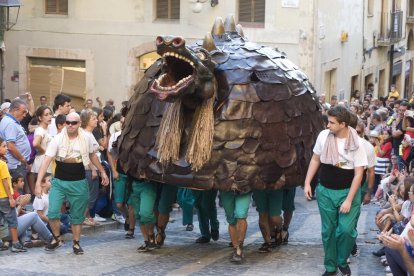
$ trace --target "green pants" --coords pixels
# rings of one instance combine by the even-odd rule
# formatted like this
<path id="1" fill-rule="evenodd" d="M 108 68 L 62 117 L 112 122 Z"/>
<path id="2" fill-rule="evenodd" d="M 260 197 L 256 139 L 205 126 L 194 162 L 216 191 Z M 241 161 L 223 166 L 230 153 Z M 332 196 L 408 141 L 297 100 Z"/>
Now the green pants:
<path id="1" fill-rule="evenodd" d="M 227 192 L 221 192 L 221 196 L 223 207 L 224 208 L 227 222 L 231 225 L 235 225 L 237 223 L 237 219 L 243 219 L 247 218 L 250 203 L 251 193 L 244 194 L 240 195 L 230 191 Z"/>
<path id="2" fill-rule="evenodd" d="M 272 217 L 279 216 L 281 215 L 283 199 L 283 191 L 282 189 L 272 190 L 266 189 L 264 190 L 254 190 L 253 193 L 253 198 L 256 204 L 256 210 L 260 213 L 265 213 Z"/>
<path id="3" fill-rule="evenodd" d="M 210 239 L 211 235 L 210 226 L 212 230 L 219 230 L 219 222 L 217 218 L 217 211 L 216 202 L 217 190 L 207 190 L 205 191 L 193 191 L 195 202 L 195 207 L 197 208 L 197 212 L 201 236 Z"/>
<path id="4" fill-rule="evenodd" d="M 177 192 L 177 198 L 178 202 L 182 209 L 183 214 L 182 223 L 184 225 L 193 224 L 193 218 L 194 200 L 193 191 L 190 189 L 183 188 L 179 188 Z"/>
<path id="5" fill-rule="evenodd" d="M 69 217 L 72 225 L 77 225 L 82 224 L 85 219 L 85 211 L 87 207 L 89 200 L 89 187 L 88 183 L 86 179 L 75 181 L 66 181 L 55 178 L 52 178 L 51 183 L 52 184 L 49 193 L 49 204 L 48 215 L 49 219 L 60 219 L 61 215 L 61 208 L 63 203 L 66 198 L 69 203 L 70 207 L 70 213 Z"/>
<path id="6" fill-rule="evenodd" d="M 283 199 L 282 208 L 283 212 L 292 212 L 296 209 L 295 208 L 294 200 L 296 192 L 296 187 L 292 188 L 287 188 L 283 189 Z"/>
<path id="7" fill-rule="evenodd" d="M 355 242 L 357 236 L 356 225 L 360 210 L 361 198 L 359 189 L 357 192 L 351 205 L 350 212 L 345 214 L 339 212 L 340 207 L 348 195 L 349 189 L 335 190 L 327 188 L 319 184 L 316 190 L 317 194 L 317 200 L 321 218 L 322 228 L 322 238 L 325 256 L 324 259 L 325 271 L 332 272 L 336 271 L 338 266 L 344 267 L 347 266 L 347 258 L 349 257 Z"/>
<path id="8" fill-rule="evenodd" d="M 114 197 L 115 203 L 120 203 L 124 204 L 128 202 L 129 197 L 127 189 L 127 176 L 123 174 L 119 174 L 119 178 L 116 180 L 114 180 Z"/>
<path id="9" fill-rule="evenodd" d="M 149 224 L 153 224 L 157 221 L 154 212 L 154 207 L 156 199 L 156 184 L 149 182 L 145 182 L 141 181 L 133 180 L 132 185 L 132 191 L 130 201 L 131 199 L 131 205 L 133 206 L 136 219 L 141 225 Z"/>
<path id="10" fill-rule="evenodd" d="M 177 196 L 177 187 L 172 185 L 164 184 L 159 183 L 157 189 L 157 200 L 156 205 L 159 213 L 163 215 L 168 215 L 172 210 L 172 204 L 175 203 Z"/>

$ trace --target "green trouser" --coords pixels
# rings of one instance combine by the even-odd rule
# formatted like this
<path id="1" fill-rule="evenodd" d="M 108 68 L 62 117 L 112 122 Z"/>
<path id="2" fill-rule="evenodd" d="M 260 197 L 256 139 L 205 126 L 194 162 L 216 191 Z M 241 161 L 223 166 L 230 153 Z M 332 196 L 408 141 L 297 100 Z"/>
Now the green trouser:
<path id="1" fill-rule="evenodd" d="M 317 200 L 321 218 L 322 230 L 322 238 L 325 256 L 324 259 L 324 263 L 326 271 L 331 272 L 335 272 L 338 266 L 345 267 L 347 266 L 347 260 L 353 248 L 357 236 L 356 225 L 360 210 L 361 201 L 360 190 L 358 190 L 351 205 L 350 212 L 345 214 L 339 212 L 341 205 L 345 200 L 350 189 L 335 190 L 327 188 L 320 184 L 319 184 L 316 190 L 317 194 Z"/>
<path id="2" fill-rule="evenodd" d="M 172 210 L 172 204 L 174 204 L 176 200 L 177 196 L 177 187 L 172 185 L 164 184 L 159 183 L 158 190 L 157 202 L 156 205 L 158 209 L 158 212 L 163 215 L 169 215 Z"/>
<path id="3" fill-rule="evenodd" d="M 216 190 L 207 190 L 205 191 L 193 191 L 195 202 L 195 208 L 197 208 L 197 211 L 201 236 L 210 239 L 211 237 L 210 226 L 212 230 L 219 230 L 219 222 L 217 218 L 216 198 L 218 191 Z"/>
<path id="4" fill-rule="evenodd" d="M 156 184 L 149 182 L 138 181 L 134 179 L 132 183 L 131 204 L 133 206 L 136 219 L 141 225 L 149 224 L 153 224 L 157 221 L 154 213 L 154 208 L 156 197 Z"/>
<path id="5" fill-rule="evenodd" d="M 49 219 L 61 219 L 61 208 L 63 203 L 65 199 L 69 202 L 70 210 L 70 218 L 71 224 L 76 225 L 82 224 L 85 218 L 85 211 L 87 207 L 89 200 L 89 187 L 88 183 L 86 179 L 75 181 L 67 181 L 56 178 L 52 178 L 51 183 L 52 184 L 49 193 L 49 204 L 48 215 Z"/>
<path id="6" fill-rule="evenodd" d="M 183 188 L 179 188 L 177 192 L 177 200 L 182 209 L 183 213 L 183 217 L 182 222 L 183 225 L 193 224 L 193 214 L 194 202 L 193 191 L 190 189 Z"/>
<path id="7" fill-rule="evenodd" d="M 221 192 L 221 196 L 223 207 L 224 208 L 227 222 L 231 225 L 235 225 L 238 219 L 246 219 L 248 214 L 249 204 L 250 206 L 251 193 L 241 194 L 237 194 L 231 191 Z"/>

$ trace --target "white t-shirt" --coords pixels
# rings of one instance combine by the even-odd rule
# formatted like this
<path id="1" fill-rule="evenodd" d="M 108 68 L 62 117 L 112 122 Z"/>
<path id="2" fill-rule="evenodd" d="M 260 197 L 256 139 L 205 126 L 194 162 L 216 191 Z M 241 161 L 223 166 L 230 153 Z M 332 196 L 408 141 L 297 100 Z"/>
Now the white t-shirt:
<path id="1" fill-rule="evenodd" d="M 376 157 L 375 150 L 371 143 L 363 138 L 359 137 L 360 145 L 361 143 L 364 147 L 365 151 L 367 155 L 367 160 L 368 164 L 367 168 L 370 168 L 375 167 L 376 163 Z"/>
<path id="2" fill-rule="evenodd" d="M 121 135 L 121 131 L 116 131 L 118 132 L 113 133 L 110 137 L 108 144 L 108 151 L 112 156 L 114 159 L 118 159 L 118 155 L 117 150 L 114 150 L 112 146 L 113 142 L 117 140 L 117 138 Z"/>
<path id="3" fill-rule="evenodd" d="M 45 154 L 50 157 L 57 157 L 57 155 L 59 151 L 59 147 L 62 143 L 63 137 L 63 133 L 60 133 L 54 137 L 51 141 L 48 146 Z M 65 159 L 72 158 L 77 158 L 81 157 L 79 141 L 79 137 L 75 138 L 77 139 L 69 140 L 69 148 L 66 155 Z M 94 153 L 94 143 L 96 143 L 96 141 L 93 136 L 94 135 L 89 135 L 85 133 L 84 137 L 85 137 L 87 141 L 86 142 L 88 148 L 88 152 L 90 153 Z"/>
<path id="4" fill-rule="evenodd" d="M 33 209 L 36 211 L 43 211 L 44 215 L 48 216 L 49 198 L 49 194 L 42 194 L 41 198 L 35 197 L 34 201 L 33 202 Z"/>
<path id="5" fill-rule="evenodd" d="M 412 209 L 412 204 L 410 200 L 406 200 L 402 205 L 400 213 L 405 219 L 409 219 L 411 217 Z"/>
<path id="6" fill-rule="evenodd" d="M 364 147 L 360 145 L 357 150 L 353 151 L 346 151 L 344 150 L 346 138 L 336 138 L 337 146 L 339 154 L 339 161 L 337 165 L 339 168 L 346 169 L 353 169 L 356 167 L 364 167 L 368 165 L 367 156 Z M 314 153 L 320 156 L 321 155 L 327 138 L 331 130 L 327 129 L 320 132 L 313 150 Z"/>
<path id="7" fill-rule="evenodd" d="M 54 115 L 51 120 L 51 123 L 48 127 L 48 132 L 51 137 L 55 137 L 57 134 L 57 129 L 55 121 L 56 121 L 56 117 Z"/>

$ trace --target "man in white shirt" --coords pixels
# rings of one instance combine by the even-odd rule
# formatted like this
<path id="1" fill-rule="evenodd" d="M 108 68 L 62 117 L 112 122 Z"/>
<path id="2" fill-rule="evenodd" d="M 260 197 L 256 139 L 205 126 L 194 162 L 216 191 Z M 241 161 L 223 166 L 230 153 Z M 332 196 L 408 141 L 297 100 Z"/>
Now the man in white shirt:
<path id="1" fill-rule="evenodd" d="M 322 227 L 322 239 L 325 253 L 324 264 L 326 270 L 323 276 L 336 275 L 337 267 L 343 275 L 352 275 L 347 260 L 351 252 L 357 236 L 356 225 L 360 210 L 361 201 L 360 186 L 364 171 L 364 167 L 368 165 L 367 158 L 364 148 L 360 144 L 358 136 L 355 130 L 348 126 L 350 121 L 350 113 L 346 107 L 339 105 L 333 107 L 327 112 L 328 118 L 327 130 L 323 130 L 318 137 L 314 149 L 314 153 L 309 166 L 305 182 L 304 191 L 305 197 L 310 201 L 312 197 L 311 181 L 320 167 L 320 182 L 316 190 L 318 205 L 320 211 Z"/>
<path id="2" fill-rule="evenodd" d="M 70 205 L 70 216 L 72 227 L 73 239 L 73 250 L 76 255 L 83 254 L 83 250 L 80 245 L 80 237 L 82 225 L 85 218 L 85 212 L 89 199 L 89 192 L 88 183 L 85 176 L 85 166 L 88 166 L 90 162 L 100 171 L 103 185 L 108 185 L 109 181 L 104 169 L 100 163 L 93 146 L 94 141 L 93 136 L 86 133 L 80 128 L 80 116 L 74 112 L 67 115 L 66 120 L 66 127 L 50 142 L 46 151 L 44 160 L 39 171 L 36 183 L 36 196 L 40 199 L 42 195 L 41 182 L 52 160 L 56 160 L 56 168 L 49 195 L 49 223 L 53 232 L 53 238 L 45 248 L 48 251 L 52 251 L 61 246 L 62 242 L 59 237 L 60 235 L 60 220 L 61 214 L 60 210 L 64 199 L 66 198 Z"/>

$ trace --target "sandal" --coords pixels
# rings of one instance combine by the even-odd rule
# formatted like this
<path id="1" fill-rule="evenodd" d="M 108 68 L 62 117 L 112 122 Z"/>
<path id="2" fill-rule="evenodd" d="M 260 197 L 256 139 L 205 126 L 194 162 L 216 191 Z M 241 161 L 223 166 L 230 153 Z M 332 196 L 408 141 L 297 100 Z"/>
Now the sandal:
<path id="1" fill-rule="evenodd" d="M 125 235 L 125 239 L 133 239 L 134 237 L 134 230 L 136 229 L 129 229 Z"/>
<path id="2" fill-rule="evenodd" d="M 193 231 L 194 227 L 193 224 L 188 224 L 186 228 L 186 231 Z"/>
<path id="3" fill-rule="evenodd" d="M 282 234 L 282 230 L 280 229 L 276 229 L 275 235 L 274 239 L 275 239 L 272 243 L 272 247 L 275 248 L 281 245 L 282 245 L 283 241 Z"/>
<path id="4" fill-rule="evenodd" d="M 155 242 L 158 247 L 158 248 L 162 246 L 163 244 L 164 246 L 164 240 L 165 242 L 166 235 L 164 231 L 156 233 Z"/>
<path id="5" fill-rule="evenodd" d="M 241 264 L 244 260 L 243 246 L 243 242 L 240 242 L 239 246 L 237 246 L 234 250 L 231 260 L 231 262 L 238 264 Z M 240 250 L 240 254 L 236 253 L 239 251 L 237 250 Z"/>
<path id="6" fill-rule="evenodd" d="M 81 246 L 80 245 L 80 241 L 73 240 L 73 251 L 75 255 L 83 255 L 84 253 L 84 252 Z"/>

